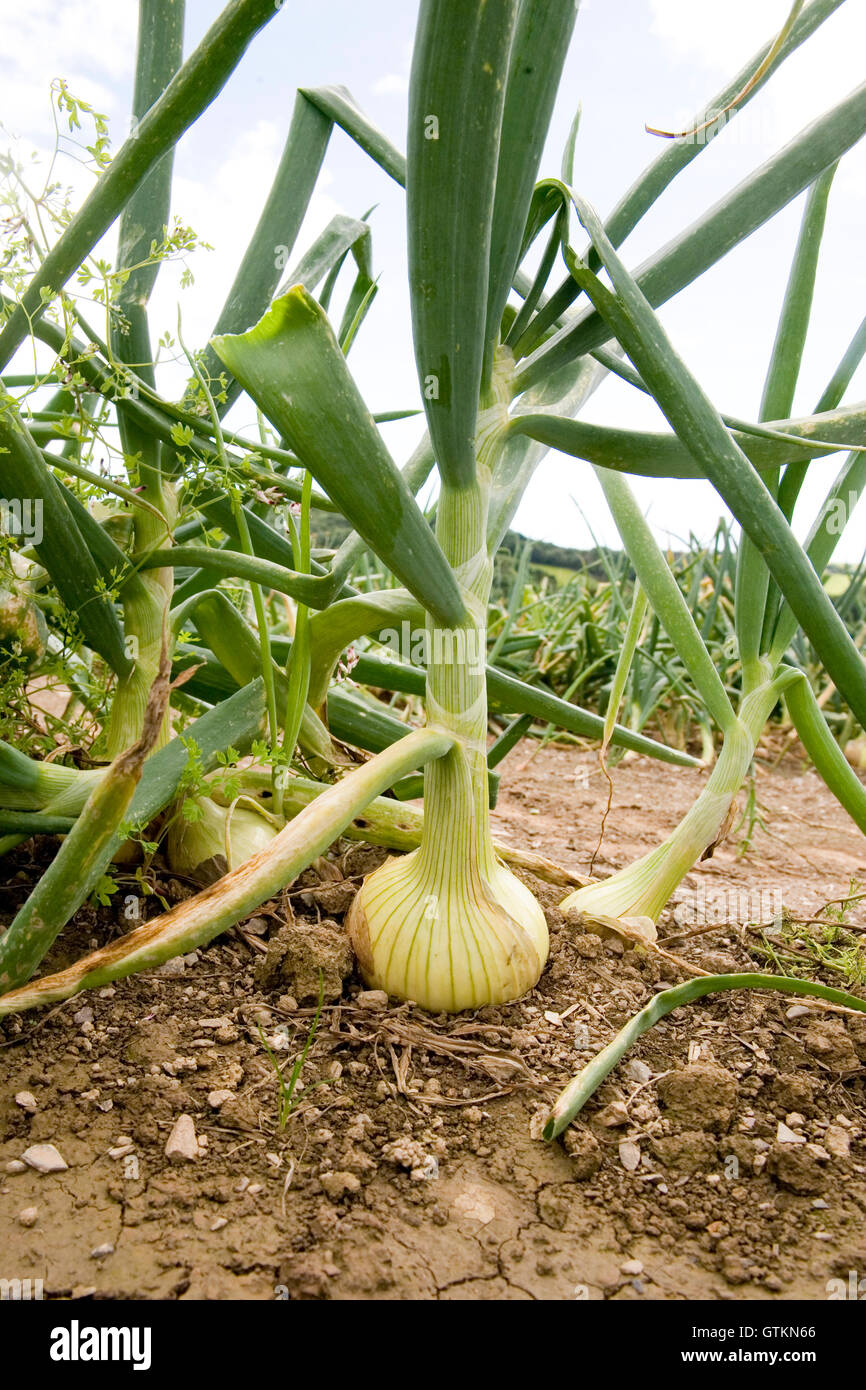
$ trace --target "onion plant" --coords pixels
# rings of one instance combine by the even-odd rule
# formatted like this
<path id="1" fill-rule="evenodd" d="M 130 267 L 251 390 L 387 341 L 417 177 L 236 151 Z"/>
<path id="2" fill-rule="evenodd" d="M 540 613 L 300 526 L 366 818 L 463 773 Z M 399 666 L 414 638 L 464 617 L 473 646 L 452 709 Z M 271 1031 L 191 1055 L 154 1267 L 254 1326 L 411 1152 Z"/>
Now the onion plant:
<path id="1" fill-rule="evenodd" d="M 499 759 L 534 722 L 685 766 L 699 760 L 614 721 L 645 606 L 667 635 L 680 680 L 723 733 L 721 752 L 699 801 L 671 839 L 638 865 L 567 900 L 590 915 L 656 917 L 683 874 L 719 835 L 770 711 L 783 698 L 817 769 L 863 829 L 865 797 L 789 654 L 801 632 L 858 723 L 866 722 L 863 660 L 820 581 L 836 538 L 823 513 L 804 549 L 788 525 L 805 471 L 844 447 L 852 453 L 829 498 L 860 492 L 866 410 L 842 402 L 866 342 L 861 331 L 811 417 L 792 419 L 793 398 L 833 168 L 866 131 L 866 87 L 851 93 L 632 274 L 615 249 L 721 126 L 671 141 L 603 222 L 573 187 L 574 131 L 559 178 L 537 178 L 578 7 L 568 0 L 420 0 L 404 157 L 340 86 L 298 91 L 283 155 L 252 240 L 178 403 L 159 393 L 148 302 L 160 261 L 190 240 L 170 227 L 172 151 L 181 135 L 216 96 L 255 32 L 270 22 L 277 43 L 287 11 L 270 0 L 233 0 L 184 62 L 181 0 L 141 0 L 133 131 L 35 266 L 7 273 L 0 331 L 0 490 L 13 504 L 39 500 L 45 523 L 40 537 L 21 537 L 9 576 L 43 607 L 77 707 L 103 725 L 103 769 L 54 768 L 0 747 L 0 792 L 8 833 L 0 849 L 49 824 L 69 834 L 47 874 L 0 941 L 0 1014 L 61 999 L 188 951 L 242 919 L 348 832 L 402 851 L 364 881 L 347 922 L 367 982 L 438 1011 L 514 1000 L 537 983 L 548 953 L 542 908 L 505 860 L 557 878 L 557 870 L 494 844 L 488 815 Z M 642 595 L 618 660 L 607 718 L 501 668 L 506 639 L 487 640 L 494 559 L 541 458 L 550 447 L 576 457 L 600 477 Z M 807 208 L 759 422 L 719 415 L 674 351 L 654 311 L 807 189 Z M 335 126 L 406 191 L 411 327 L 426 433 L 402 469 L 389 452 L 383 427 L 404 410 L 373 418 L 350 369 L 376 296 L 370 223 L 340 215 L 305 249 L 294 246 Z M 735 616 L 741 688 L 729 690 L 628 487 L 627 474 L 710 479 L 741 526 Z M 29 979 L 47 948 L 131 836 L 165 832 L 167 854 L 228 870 L 201 893 L 52 977 Z M 740 110 L 844 0 L 809 0 L 706 108 Z M 577 415 L 611 371 L 657 399 L 672 431 L 651 436 L 585 424 Z M 410 730 L 391 710 L 341 682 L 344 652 L 357 646 L 359 683 L 423 700 L 425 727 Z M 105 328 L 99 333 L 68 284 L 102 274 Z M 315 514 L 343 517 L 347 536 L 334 551 L 315 550 Z M 103 477 L 91 463 L 116 425 L 126 474 Z M 243 393 L 259 410 L 259 438 L 229 429 L 226 416 Z M 108 275 L 92 257 L 99 238 L 118 220 L 118 262 Z M 486 747 L 491 709 L 514 720 L 495 748 Z M 435 524 L 415 500 L 435 468 Z M 423 817 L 382 794 L 415 795 L 423 767 Z M 19 372 L 16 354 L 29 335 L 37 371 Z M 393 631 L 408 631 L 409 651 L 386 652 Z M 252 815 L 255 844 L 235 834 Z M 581 254 L 572 239 L 579 224 L 590 238 Z M 282 277 L 276 246 L 295 259 Z M 165 659 L 176 676 L 168 703 Z M 111 517 L 87 503 L 111 499 Z"/>

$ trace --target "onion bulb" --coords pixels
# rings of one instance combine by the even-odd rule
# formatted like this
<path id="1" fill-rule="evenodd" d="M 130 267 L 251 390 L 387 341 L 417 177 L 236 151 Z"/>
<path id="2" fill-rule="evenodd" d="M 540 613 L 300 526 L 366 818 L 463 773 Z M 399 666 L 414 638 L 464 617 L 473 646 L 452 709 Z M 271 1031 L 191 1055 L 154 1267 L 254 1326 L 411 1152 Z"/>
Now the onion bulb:
<path id="1" fill-rule="evenodd" d="M 196 809 L 192 820 L 181 810 L 173 819 L 166 838 L 166 859 L 171 869 L 205 882 L 212 882 L 245 862 L 272 841 L 280 829 L 279 823 L 252 798 L 240 797 L 225 808 L 206 795 L 188 799 Z"/>
<path id="2" fill-rule="evenodd" d="M 549 952 L 548 930 L 542 909 L 528 889 L 496 858 L 482 875 L 472 856 L 441 857 L 438 874 L 423 847 L 404 857 L 390 859 L 366 879 L 354 901 L 346 922 L 363 978 L 369 986 L 414 1002 L 431 1011 L 456 1011 L 507 1002 L 523 995 L 537 983 Z"/>

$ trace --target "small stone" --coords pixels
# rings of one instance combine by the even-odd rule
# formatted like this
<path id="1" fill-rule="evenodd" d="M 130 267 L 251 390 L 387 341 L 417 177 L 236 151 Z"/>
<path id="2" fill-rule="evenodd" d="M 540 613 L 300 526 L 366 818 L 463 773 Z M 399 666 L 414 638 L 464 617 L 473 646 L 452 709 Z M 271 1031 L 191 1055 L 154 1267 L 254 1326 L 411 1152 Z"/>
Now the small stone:
<path id="1" fill-rule="evenodd" d="M 94 1019 L 94 1014 L 93 1009 L 89 1006 L 84 1006 L 73 1015 L 73 1022 L 80 1026 L 89 1023 L 93 1023 Z"/>
<path id="2" fill-rule="evenodd" d="M 112 1243 L 104 1243 L 94 1248 L 90 1253 L 90 1258 L 99 1260 L 107 1257 L 114 1253 L 115 1248 Z"/>
<path id="3" fill-rule="evenodd" d="M 30 1114 L 34 1114 L 38 1108 L 36 1100 L 32 1093 L 25 1091 L 21 1091 L 16 1094 L 14 1098 L 15 1103 L 22 1109 Z"/>
<path id="4" fill-rule="evenodd" d="M 850 1138 L 846 1129 L 839 1125 L 830 1125 L 824 1135 L 824 1146 L 830 1155 L 839 1159 L 847 1159 L 850 1155 Z"/>
<path id="5" fill-rule="evenodd" d="M 176 977 L 184 974 L 186 969 L 185 963 L 183 957 L 176 957 L 166 961 L 154 969 L 152 973 L 157 976 L 168 977 Z"/>
<path id="6" fill-rule="evenodd" d="M 255 916 L 247 920 L 243 925 L 243 930 L 255 936 L 263 936 L 267 934 L 269 930 L 269 923 L 266 918 L 259 916 Z"/>
<path id="7" fill-rule="evenodd" d="M 210 1223 L 210 1232 L 216 1232 L 224 1228 L 228 1223 L 227 1218 L 223 1217 L 217 1217 Z"/>
<path id="8" fill-rule="evenodd" d="M 643 1272 L 643 1265 L 641 1261 L 636 1259 L 631 1259 L 624 1262 L 620 1265 L 620 1270 L 624 1275 L 637 1277 Z"/>
<path id="9" fill-rule="evenodd" d="M 6 1162 L 4 1171 L 8 1174 L 18 1174 L 26 1171 L 27 1165 L 20 1160 L 14 1159 Z"/>
<path id="10" fill-rule="evenodd" d="M 622 1126 L 629 1123 L 629 1115 L 626 1105 L 620 1101 L 614 1101 L 602 1109 L 596 1117 L 599 1123 L 610 1128 Z"/>
<path id="11" fill-rule="evenodd" d="M 193 1118 L 188 1114 L 184 1113 L 179 1116 L 174 1125 L 164 1150 L 166 1157 L 171 1161 L 177 1163 L 193 1161 L 199 1158 L 200 1151 Z"/>
<path id="12" fill-rule="evenodd" d="M 125 1143 L 120 1143 L 113 1146 L 107 1151 L 107 1156 L 114 1160 L 118 1160 L 127 1156 L 133 1152 L 134 1148 L 134 1144 L 131 1140 Z"/>
<path id="13" fill-rule="evenodd" d="M 630 1172 L 636 1171 L 640 1164 L 641 1158 L 641 1152 L 639 1146 L 631 1140 L 622 1140 L 619 1145 L 619 1157 L 623 1167 Z"/>
<path id="14" fill-rule="evenodd" d="M 808 1007 L 801 1005 L 791 1005 L 786 1011 L 786 1018 L 791 1021 L 807 1016 L 811 1011 Z"/>
<path id="15" fill-rule="evenodd" d="M 777 1128 L 776 1142 L 780 1144 L 806 1144 L 805 1138 L 802 1134 L 798 1134 L 786 1124 L 780 1121 Z"/>
<path id="16" fill-rule="evenodd" d="M 28 1229 L 34 1227 L 38 1220 L 38 1208 L 33 1206 L 23 1209 L 18 1215 L 18 1221 L 21 1226 Z"/>
<path id="17" fill-rule="evenodd" d="M 337 1171 L 320 1175 L 319 1181 L 324 1193 L 335 1200 L 348 1193 L 357 1192 L 361 1186 L 359 1178 L 354 1174 L 344 1171 Z"/>
<path id="18" fill-rule="evenodd" d="M 259 1195 L 264 1189 L 263 1183 L 250 1183 L 246 1190 L 248 1195 L 253 1196 Z"/>
<path id="19" fill-rule="evenodd" d="M 45 1174 L 67 1170 L 68 1165 L 56 1147 L 52 1144 L 37 1144 L 29 1147 L 21 1156 L 24 1163 L 41 1174 Z"/>
<path id="20" fill-rule="evenodd" d="M 786 1122 L 789 1127 L 795 1130 L 801 1129 L 805 1124 L 805 1116 L 795 1111 L 790 1113 L 786 1117 Z"/>
<path id="21" fill-rule="evenodd" d="M 213 1109 L 219 1110 L 226 1102 L 234 1098 L 234 1094 L 231 1090 L 225 1089 L 215 1089 L 208 1093 L 207 1099 L 209 1106 Z"/>
<path id="22" fill-rule="evenodd" d="M 374 1010 L 380 1010 L 387 1007 L 388 1000 L 388 996 L 386 992 L 382 990 L 365 990 L 358 993 L 355 997 L 354 1001 L 357 1006 L 362 1008 Z"/>
<path id="23" fill-rule="evenodd" d="M 651 1068 L 644 1062 L 639 1059 L 632 1059 L 623 1067 L 624 1074 L 628 1079 L 641 1085 L 643 1085 L 650 1081 L 653 1074 Z"/>

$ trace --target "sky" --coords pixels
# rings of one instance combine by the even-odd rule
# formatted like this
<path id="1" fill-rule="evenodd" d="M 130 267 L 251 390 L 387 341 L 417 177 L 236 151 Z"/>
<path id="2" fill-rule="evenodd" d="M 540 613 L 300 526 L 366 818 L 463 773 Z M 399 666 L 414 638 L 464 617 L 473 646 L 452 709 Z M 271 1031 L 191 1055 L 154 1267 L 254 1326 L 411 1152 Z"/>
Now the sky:
<path id="1" fill-rule="evenodd" d="M 176 329 L 179 308 L 187 345 L 204 344 L 258 217 L 281 153 L 297 87 L 341 82 L 402 150 L 405 146 L 408 76 L 417 5 L 414 0 L 284 0 L 216 101 L 177 146 L 172 212 L 214 248 L 191 257 L 194 285 L 180 288 L 181 266 L 163 267 L 151 303 L 152 340 Z M 583 0 L 540 173 L 558 175 L 563 145 L 578 105 L 582 112 L 575 161 L 575 186 L 604 216 L 661 147 L 643 124 L 681 129 L 781 26 L 790 0 L 729 0 L 724 6 L 687 0 Z M 0 58 L 0 146 L 25 162 L 49 158 L 54 140 L 49 83 L 63 76 L 72 91 L 108 115 L 115 148 L 128 131 L 137 9 L 133 0 L 0 0 L 5 42 Z M 788 62 L 744 112 L 681 174 L 624 245 L 624 260 L 635 267 L 863 80 L 866 67 L 866 0 L 849 0 Z M 802 197 L 660 311 L 676 348 L 721 411 L 755 420 L 802 211 Z M 338 211 L 358 217 L 372 205 L 373 256 L 380 292 L 349 358 L 360 387 L 373 411 L 414 407 L 420 402 L 408 319 L 404 194 L 341 133 L 336 131 L 291 263 Z M 795 414 L 809 414 L 866 311 L 866 140 L 845 157 L 834 182 Z M 528 535 L 569 547 L 618 539 L 590 465 L 550 453 L 536 474 L 514 523 Z M 691 533 L 707 540 L 725 509 L 709 483 L 635 480 L 635 491 L 661 542 L 675 545 Z M 582 412 L 585 419 L 630 428 L 667 428 L 653 403 L 632 389 L 609 379 Z M 802 537 L 843 456 L 814 464 L 794 524 Z M 221 11 L 218 0 L 187 0 L 187 54 Z M 385 439 L 399 463 L 408 456 L 422 429 L 418 419 L 385 426 Z M 93 182 L 81 163 L 67 157 L 58 170 L 80 201 Z M 863 503 L 836 552 L 839 558 L 857 560 L 862 550 Z M 187 371 L 167 359 L 158 370 L 159 389 L 177 395 Z M 255 413 L 244 398 L 230 417 L 235 429 L 253 426 Z M 866 368 L 861 367 L 846 400 L 866 398 Z"/>

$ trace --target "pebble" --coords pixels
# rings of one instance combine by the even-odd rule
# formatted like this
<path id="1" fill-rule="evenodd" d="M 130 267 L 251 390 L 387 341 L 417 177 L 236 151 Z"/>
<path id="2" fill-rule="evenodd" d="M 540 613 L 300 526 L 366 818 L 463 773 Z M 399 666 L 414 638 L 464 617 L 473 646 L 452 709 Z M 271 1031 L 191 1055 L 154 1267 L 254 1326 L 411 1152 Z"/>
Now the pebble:
<path id="1" fill-rule="evenodd" d="M 776 1142 L 782 1144 L 803 1144 L 806 1142 L 805 1138 L 802 1134 L 798 1134 L 786 1124 L 780 1121 L 778 1125 L 776 1137 Z"/>
<path id="2" fill-rule="evenodd" d="M 624 1074 L 630 1080 L 642 1085 L 647 1083 L 651 1078 L 653 1073 L 650 1067 L 644 1062 L 638 1059 L 633 1059 L 628 1062 L 624 1068 Z"/>
<path id="3" fill-rule="evenodd" d="M 170 1161 L 178 1163 L 196 1160 L 200 1155 L 200 1151 L 193 1118 L 188 1114 L 184 1113 L 179 1116 L 175 1123 L 165 1146 L 165 1155 Z"/>
<path id="4" fill-rule="evenodd" d="M 92 1023 L 94 1019 L 94 1014 L 93 1009 L 89 1006 L 85 1006 L 77 1011 L 73 1016 L 73 1022 L 78 1026 L 88 1023 Z"/>
<path id="5" fill-rule="evenodd" d="M 67 1170 L 68 1165 L 56 1147 L 52 1144 L 37 1144 L 29 1147 L 21 1156 L 23 1162 L 40 1173 L 45 1174 Z"/>
<path id="6" fill-rule="evenodd" d="M 810 1014 L 812 1011 L 808 1007 L 801 1005 L 791 1005 L 786 1011 L 786 1018 L 792 1021 Z"/>
<path id="7" fill-rule="evenodd" d="M 90 1258 L 95 1259 L 102 1259 L 114 1253 L 115 1248 L 113 1244 L 109 1243 L 105 1243 L 94 1248 L 90 1253 Z"/>
<path id="8" fill-rule="evenodd" d="M 6 1162 L 5 1167 L 6 1174 L 17 1174 L 26 1171 L 27 1165 L 20 1160 L 14 1159 Z"/>
<path id="9" fill-rule="evenodd" d="M 210 1232 L 216 1232 L 224 1228 L 228 1223 L 227 1218 L 223 1217 L 217 1217 L 210 1223 Z"/>
<path id="10" fill-rule="evenodd" d="M 641 1153 L 637 1144 L 630 1140 L 622 1140 L 619 1146 L 619 1155 L 622 1165 L 626 1170 L 631 1172 L 636 1171 L 640 1164 L 641 1158 Z"/>
<path id="11" fill-rule="evenodd" d="M 107 1150 L 107 1156 L 114 1160 L 118 1160 L 129 1155 L 134 1149 L 134 1144 L 132 1140 L 124 1142 L 119 1142 Z"/>
<path id="12" fill-rule="evenodd" d="M 35 1098 L 30 1092 L 22 1091 L 16 1094 L 14 1098 L 15 1103 L 22 1109 L 28 1113 L 33 1114 L 37 1111 L 37 1103 Z"/>
<path id="13" fill-rule="evenodd" d="M 643 1271 L 643 1265 L 641 1261 L 636 1259 L 631 1259 L 624 1262 L 620 1265 L 620 1270 L 624 1275 L 631 1276 L 639 1276 Z"/>
<path id="14" fill-rule="evenodd" d="M 387 1008 L 388 996 L 386 992 L 382 990 L 365 990 L 358 993 L 355 998 L 354 1002 L 358 1007 L 375 1010 Z"/>
<path id="15" fill-rule="evenodd" d="M 212 1109 L 219 1109 L 228 1101 L 234 1099 L 234 1093 L 228 1089 L 216 1089 L 209 1092 L 207 1097 L 208 1103 Z"/>
<path id="16" fill-rule="evenodd" d="M 154 969 L 152 973 L 157 976 L 170 977 L 176 977 L 184 974 L 186 967 L 183 957 L 176 957 L 166 961 Z"/>
<path id="17" fill-rule="evenodd" d="M 27 1228 L 32 1228 L 37 1223 L 38 1217 L 38 1208 L 33 1206 L 23 1209 L 18 1215 L 18 1221 L 21 1226 Z"/>
<path id="18" fill-rule="evenodd" d="M 830 1125 L 824 1134 L 824 1146 L 831 1156 L 844 1160 L 850 1156 L 850 1138 L 846 1129 L 839 1125 Z"/>

